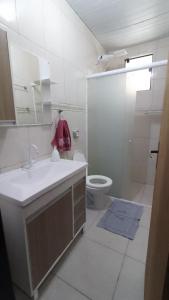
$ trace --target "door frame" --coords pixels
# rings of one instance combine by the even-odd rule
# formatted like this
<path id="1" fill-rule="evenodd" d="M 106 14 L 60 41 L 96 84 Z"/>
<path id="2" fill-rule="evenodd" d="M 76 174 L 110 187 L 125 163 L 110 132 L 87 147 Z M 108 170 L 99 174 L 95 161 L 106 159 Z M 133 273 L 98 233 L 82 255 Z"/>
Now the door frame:
<path id="1" fill-rule="evenodd" d="M 165 282 L 168 268 L 169 248 L 169 68 L 168 66 L 167 74 L 165 94 L 164 101 L 164 108 L 162 116 L 160 135 L 160 141 L 158 161 L 156 172 L 153 200 L 151 220 L 149 239 L 147 256 L 145 276 L 145 281 L 144 300 L 165 300 L 169 299 L 169 294 L 166 299 L 166 293 L 164 293 Z"/>

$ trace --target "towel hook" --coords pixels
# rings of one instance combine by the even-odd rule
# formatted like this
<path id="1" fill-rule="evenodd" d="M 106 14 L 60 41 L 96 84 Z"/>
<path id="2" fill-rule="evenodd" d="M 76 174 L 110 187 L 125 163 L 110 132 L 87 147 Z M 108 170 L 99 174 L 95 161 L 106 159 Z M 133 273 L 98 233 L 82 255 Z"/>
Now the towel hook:
<path id="1" fill-rule="evenodd" d="M 62 110 L 58 110 L 59 116 L 59 120 L 61 120 L 61 113 L 64 111 Z"/>

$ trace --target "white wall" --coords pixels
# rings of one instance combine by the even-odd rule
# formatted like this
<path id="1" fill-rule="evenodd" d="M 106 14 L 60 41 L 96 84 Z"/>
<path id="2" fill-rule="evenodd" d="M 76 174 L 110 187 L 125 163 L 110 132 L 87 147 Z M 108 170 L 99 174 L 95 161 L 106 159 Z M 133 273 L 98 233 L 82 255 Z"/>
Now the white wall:
<path id="1" fill-rule="evenodd" d="M 86 110 L 86 84 L 85 75 L 91 72 L 98 71 L 96 64 L 98 55 L 102 54 L 104 51 L 96 39 L 64 0 L 0 0 L 0 27 L 8 31 L 9 43 L 15 44 L 27 50 L 48 60 L 51 66 L 51 78 L 59 83 L 52 91 L 52 98 L 54 103 L 66 103 L 69 105 L 79 105 Z M 26 158 L 26 150 L 29 143 L 35 143 L 39 148 L 41 158 L 50 154 L 51 150 L 50 143 L 55 129 L 49 126 L 40 126 L 36 127 L 10 128 L 0 128 L 0 170 L 3 171 L 9 168 L 19 166 Z M 80 129 L 80 136 L 79 140 L 73 142 L 73 149 L 78 149 L 86 153 L 86 111 L 81 112 L 65 112 L 64 115 L 68 120 L 71 129 Z M 53 115 L 53 121 L 58 120 L 56 111 Z"/>
<path id="2" fill-rule="evenodd" d="M 132 155 L 133 159 L 132 162 L 133 180 L 134 180 L 140 183 L 144 183 L 153 184 L 156 166 L 156 155 L 153 155 L 150 159 L 149 153 L 151 149 L 157 149 L 159 140 L 160 128 L 161 114 L 153 114 L 145 115 L 143 111 L 149 111 L 156 110 L 161 111 L 163 108 L 163 103 L 165 87 L 166 75 L 167 67 L 162 67 L 153 69 L 152 73 L 151 86 L 151 91 L 141 91 L 137 93 L 136 102 L 136 106 L 133 143 L 132 150 Z M 153 61 L 157 61 L 165 59 L 168 59 L 169 51 L 169 38 L 165 38 L 149 43 L 142 44 L 135 47 L 128 48 L 127 50 L 130 57 L 134 56 L 138 56 L 146 54 L 153 54 Z"/>

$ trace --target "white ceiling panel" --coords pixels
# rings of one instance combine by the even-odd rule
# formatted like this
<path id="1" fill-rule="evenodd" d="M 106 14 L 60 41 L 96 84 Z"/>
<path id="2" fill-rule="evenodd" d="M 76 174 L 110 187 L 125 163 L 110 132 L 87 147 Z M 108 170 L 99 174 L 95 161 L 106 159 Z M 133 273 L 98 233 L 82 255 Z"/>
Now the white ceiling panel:
<path id="1" fill-rule="evenodd" d="M 131 46 L 137 44 L 168 36 L 169 36 L 169 0 L 98 0 L 66 0 L 69 4 L 93 33 L 107 51 L 110 51 Z"/>

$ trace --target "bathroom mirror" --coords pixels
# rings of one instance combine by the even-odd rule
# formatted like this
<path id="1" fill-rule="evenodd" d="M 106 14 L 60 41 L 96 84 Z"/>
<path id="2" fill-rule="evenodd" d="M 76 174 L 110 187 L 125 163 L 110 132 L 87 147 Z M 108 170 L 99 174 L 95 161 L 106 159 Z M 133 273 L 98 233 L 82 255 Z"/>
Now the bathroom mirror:
<path id="1" fill-rule="evenodd" d="M 0 30 L 0 125 L 5 123 L 8 122 L 15 123 L 16 119 L 15 118 L 15 110 L 13 96 L 12 82 L 10 65 L 9 54 L 9 49 L 8 45 L 7 32 L 1 29 Z"/>
<path id="2" fill-rule="evenodd" d="M 50 105 L 48 105 L 50 100 L 50 88 L 51 84 L 50 79 L 50 69 L 49 64 L 46 60 L 36 56 L 31 53 L 13 45 L 10 45 L 10 56 L 11 66 L 12 80 L 14 100 L 16 119 L 16 124 L 19 125 L 47 124 L 51 123 L 51 116 Z"/>

